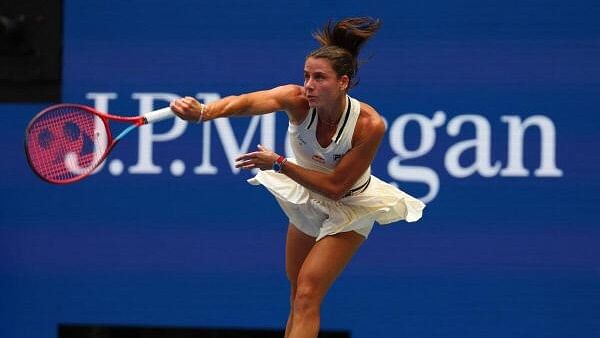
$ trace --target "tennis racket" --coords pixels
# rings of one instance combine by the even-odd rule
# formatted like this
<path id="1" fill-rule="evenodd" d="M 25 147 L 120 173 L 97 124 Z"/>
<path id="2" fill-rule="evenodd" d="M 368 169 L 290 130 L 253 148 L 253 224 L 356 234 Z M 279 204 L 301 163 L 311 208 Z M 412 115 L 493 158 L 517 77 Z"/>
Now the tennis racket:
<path id="1" fill-rule="evenodd" d="M 76 104 L 59 104 L 48 107 L 36 115 L 27 126 L 25 134 L 25 150 L 28 162 L 33 171 L 44 181 L 55 184 L 67 184 L 79 181 L 87 177 L 106 159 L 108 155 L 120 140 L 137 127 L 170 118 L 175 116 L 170 108 L 165 108 L 134 117 L 127 117 L 112 115 L 100 112 L 90 107 Z M 124 122 L 131 124 L 113 139 L 110 127 L 110 121 Z"/>

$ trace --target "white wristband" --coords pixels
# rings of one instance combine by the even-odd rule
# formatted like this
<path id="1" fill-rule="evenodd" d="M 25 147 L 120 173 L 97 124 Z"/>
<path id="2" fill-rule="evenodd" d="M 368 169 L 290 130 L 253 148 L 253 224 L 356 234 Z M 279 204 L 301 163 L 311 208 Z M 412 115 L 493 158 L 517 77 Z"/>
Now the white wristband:
<path id="1" fill-rule="evenodd" d="M 196 123 L 202 123 L 204 119 L 204 114 L 206 109 L 206 105 L 202 103 L 200 103 L 201 107 L 200 108 L 200 115 Z"/>

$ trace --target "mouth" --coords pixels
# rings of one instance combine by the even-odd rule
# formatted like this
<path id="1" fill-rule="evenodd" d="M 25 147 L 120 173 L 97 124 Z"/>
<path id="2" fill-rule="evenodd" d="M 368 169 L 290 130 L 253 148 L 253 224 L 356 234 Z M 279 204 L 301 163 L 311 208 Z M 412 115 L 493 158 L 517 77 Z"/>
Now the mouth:
<path id="1" fill-rule="evenodd" d="M 318 100 L 316 96 L 306 96 L 308 103 L 309 106 L 314 108 L 318 104 Z"/>

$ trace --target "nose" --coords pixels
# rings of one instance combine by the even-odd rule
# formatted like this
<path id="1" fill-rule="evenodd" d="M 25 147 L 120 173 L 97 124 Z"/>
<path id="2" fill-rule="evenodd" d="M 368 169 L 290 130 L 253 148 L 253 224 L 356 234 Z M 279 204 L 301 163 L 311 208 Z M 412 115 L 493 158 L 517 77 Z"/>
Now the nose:
<path id="1" fill-rule="evenodd" d="M 311 89 L 315 88 L 313 86 L 313 82 L 311 78 L 306 78 L 308 79 L 305 79 L 304 83 L 304 87 L 307 89 Z"/>

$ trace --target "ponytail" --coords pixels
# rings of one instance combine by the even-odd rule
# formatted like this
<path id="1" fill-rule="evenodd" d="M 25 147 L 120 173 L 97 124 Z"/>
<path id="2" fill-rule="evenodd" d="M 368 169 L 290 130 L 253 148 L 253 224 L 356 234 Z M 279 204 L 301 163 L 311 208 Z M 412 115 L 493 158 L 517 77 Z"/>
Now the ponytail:
<path id="1" fill-rule="evenodd" d="M 358 17 L 356 18 L 347 18 L 334 23 L 330 20 L 321 30 L 314 33 L 313 37 L 320 43 L 321 47 L 310 53 L 307 57 L 322 58 L 328 59 L 331 63 L 332 67 L 338 76 L 347 75 L 350 80 L 349 89 L 357 84 L 356 76 L 359 64 L 358 57 L 361 48 L 367 40 L 373 36 L 379 29 L 381 25 L 381 20 L 368 17 Z"/>
<path id="2" fill-rule="evenodd" d="M 366 41 L 377 32 L 381 25 L 381 20 L 368 17 L 360 17 L 356 18 L 347 18 L 335 23 L 331 21 L 321 30 L 314 33 L 313 36 L 322 46 L 336 46 L 347 50 L 353 57 L 357 58 L 361 48 Z"/>

